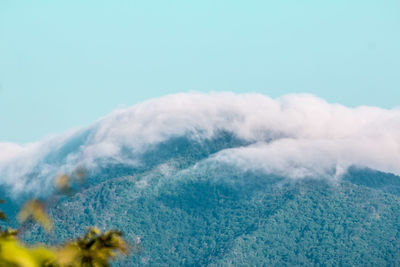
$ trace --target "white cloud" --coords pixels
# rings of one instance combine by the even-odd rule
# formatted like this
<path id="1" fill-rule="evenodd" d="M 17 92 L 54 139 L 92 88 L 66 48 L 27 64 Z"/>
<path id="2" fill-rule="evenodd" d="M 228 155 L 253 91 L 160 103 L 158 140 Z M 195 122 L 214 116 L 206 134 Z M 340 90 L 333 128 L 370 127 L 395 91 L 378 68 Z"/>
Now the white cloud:
<path id="1" fill-rule="evenodd" d="M 194 138 L 208 138 L 220 130 L 230 131 L 254 144 L 246 147 L 224 150 L 215 155 L 213 159 L 237 164 L 242 167 L 282 174 L 295 178 L 301 178 L 307 176 L 323 176 L 334 170 L 344 170 L 351 165 L 358 165 L 400 174 L 400 109 L 389 110 L 366 106 L 354 108 L 350 108 L 335 104 L 330 104 L 319 98 L 307 94 L 289 95 L 274 99 L 258 94 L 213 93 L 209 94 L 190 93 L 172 95 L 144 102 L 129 108 L 118 110 L 101 119 L 88 128 L 31 144 L 21 145 L 0 142 L 0 183 L 11 185 L 15 191 L 49 188 L 53 176 L 56 172 L 70 169 L 79 164 L 94 166 L 99 159 L 130 164 L 138 162 L 121 154 L 122 148 L 134 154 L 145 150 L 151 145 L 167 140 L 172 137 L 189 134 Z M 27 174 L 36 169 L 40 178 L 27 180 Z"/>

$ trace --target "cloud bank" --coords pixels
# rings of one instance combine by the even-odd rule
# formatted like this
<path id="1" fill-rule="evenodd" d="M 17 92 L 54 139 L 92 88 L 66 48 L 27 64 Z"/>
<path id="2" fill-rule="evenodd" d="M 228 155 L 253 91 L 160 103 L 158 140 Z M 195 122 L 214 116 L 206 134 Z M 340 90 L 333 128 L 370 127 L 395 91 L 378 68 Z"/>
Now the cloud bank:
<path id="1" fill-rule="evenodd" d="M 14 192 L 33 191 L 50 187 L 54 176 L 57 172 L 70 170 L 82 164 L 94 169 L 98 162 L 110 162 L 134 165 L 139 163 L 135 157 L 126 157 L 122 151 L 128 151 L 134 155 L 150 149 L 152 145 L 162 142 L 174 137 L 185 136 L 198 140 L 212 137 L 221 130 L 234 133 L 238 138 L 248 141 L 250 145 L 220 151 L 208 159 L 234 164 L 244 169 L 254 169 L 266 172 L 284 175 L 290 178 L 319 177 L 339 177 L 350 166 L 355 165 L 400 174 L 400 109 L 386 109 L 364 106 L 352 108 L 330 103 L 311 95 L 303 94 L 288 95 L 275 99 L 259 94 L 212 93 L 210 94 L 188 93 L 172 95 L 147 101 L 125 109 L 117 110 L 88 127 L 33 143 L 21 145 L 10 143 L 0 143 L 0 185 L 8 185 Z"/>

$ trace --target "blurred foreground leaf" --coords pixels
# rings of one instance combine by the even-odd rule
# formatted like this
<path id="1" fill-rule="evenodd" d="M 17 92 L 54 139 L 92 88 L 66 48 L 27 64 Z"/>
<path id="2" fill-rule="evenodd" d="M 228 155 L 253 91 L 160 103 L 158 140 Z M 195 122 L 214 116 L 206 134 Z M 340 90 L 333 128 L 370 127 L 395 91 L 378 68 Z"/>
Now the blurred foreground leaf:
<path id="1" fill-rule="evenodd" d="M 31 248 L 26 247 L 19 242 L 16 237 L 16 232 L 11 231 L 6 234 L 2 233 L 0 236 L 0 266 L 9 267 L 28 267 L 57 266 L 53 264 L 56 259 L 56 254 L 52 250 L 42 246 L 38 246 Z"/>
<path id="2" fill-rule="evenodd" d="M 65 174 L 59 174 L 54 181 L 56 187 L 59 192 L 64 195 L 71 195 L 73 192 L 73 190 L 70 184 L 70 180 L 71 180 L 69 176 Z"/>
<path id="3" fill-rule="evenodd" d="M 7 219 L 6 215 L 2 212 L 0 210 L 0 220 L 6 221 Z"/>
<path id="4" fill-rule="evenodd" d="M 0 212 L 0 220 L 6 221 L 7 217 L 6 218 L 5 212 L 4 214 L 1 210 Z M 0 199 L 0 204 L 3 204 L 4 202 L 5 201 Z"/>
<path id="5" fill-rule="evenodd" d="M 115 230 L 106 231 L 104 234 L 98 228 L 90 228 L 87 234 L 83 238 L 79 238 L 65 245 L 59 252 L 59 256 L 60 264 L 73 267 L 85 267 L 94 266 L 105 267 L 110 266 L 109 261 L 115 257 L 119 253 L 128 254 L 128 247 L 122 237 L 122 232 Z"/>
<path id="6" fill-rule="evenodd" d="M 52 221 L 46 212 L 44 208 L 44 204 L 38 200 L 31 200 L 27 202 L 26 202 L 20 211 L 17 218 L 22 223 L 30 219 L 31 219 L 38 223 L 48 232 L 52 230 L 54 226 Z"/>

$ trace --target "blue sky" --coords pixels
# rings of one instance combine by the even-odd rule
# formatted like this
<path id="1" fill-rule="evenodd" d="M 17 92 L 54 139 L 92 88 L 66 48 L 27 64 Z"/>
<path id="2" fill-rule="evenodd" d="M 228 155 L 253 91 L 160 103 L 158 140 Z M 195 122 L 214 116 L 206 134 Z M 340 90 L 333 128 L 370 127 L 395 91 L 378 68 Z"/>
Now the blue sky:
<path id="1" fill-rule="evenodd" d="M 0 8 L 0 141 L 26 142 L 35 141 L 45 136 L 88 124 L 118 107 L 131 105 L 147 99 L 177 92 L 205 91 L 259 92 L 274 97 L 290 93 L 308 92 L 332 102 L 338 102 L 349 106 L 372 105 L 388 108 L 399 106 L 400 92 L 400 0 L 362 1 L 236 1 L 232 0 L 194 1 L 75 1 L 38 1 L 1 0 Z"/>

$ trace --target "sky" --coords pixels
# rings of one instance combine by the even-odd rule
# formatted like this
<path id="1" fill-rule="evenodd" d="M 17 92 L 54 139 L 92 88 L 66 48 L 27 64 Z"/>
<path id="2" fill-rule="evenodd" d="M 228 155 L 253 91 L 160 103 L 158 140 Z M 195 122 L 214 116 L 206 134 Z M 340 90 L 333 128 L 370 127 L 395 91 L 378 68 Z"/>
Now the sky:
<path id="1" fill-rule="evenodd" d="M 100 1 L 0 0 L 0 141 L 23 143 L 37 141 L 46 136 L 87 125 L 117 108 L 129 106 L 148 99 L 175 93 L 193 91 L 199 92 L 228 91 L 239 93 L 256 92 L 275 97 L 291 93 L 311 93 L 333 103 L 340 103 L 347 106 L 369 105 L 390 108 L 399 106 L 400 92 L 400 0 L 362 1 L 284 1 L 238 1 L 232 0 L 172 1 Z"/>

